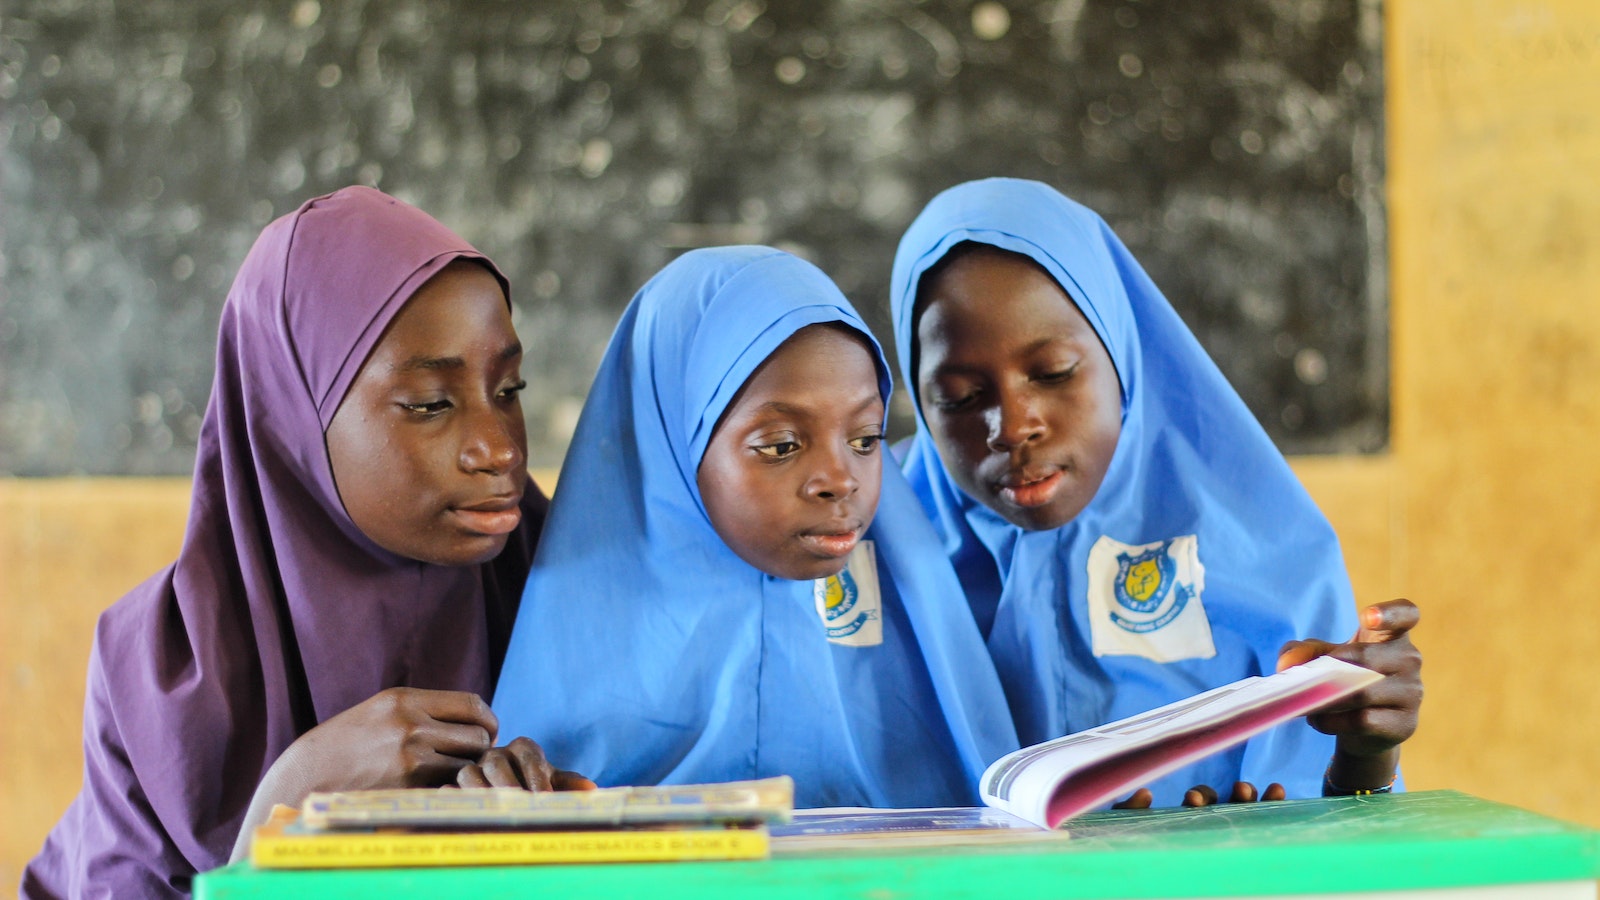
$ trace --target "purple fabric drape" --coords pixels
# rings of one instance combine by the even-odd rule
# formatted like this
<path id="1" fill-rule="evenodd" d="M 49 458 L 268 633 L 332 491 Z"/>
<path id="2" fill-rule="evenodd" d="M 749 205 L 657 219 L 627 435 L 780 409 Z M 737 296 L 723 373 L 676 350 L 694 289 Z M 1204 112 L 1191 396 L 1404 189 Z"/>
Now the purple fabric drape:
<path id="1" fill-rule="evenodd" d="M 465 241 L 419 210 L 369 188 L 353 187 L 313 200 L 267 227 L 248 254 L 222 310 L 213 387 L 200 436 L 187 529 L 178 560 L 105 611 L 97 625 L 87 684 L 84 787 L 24 873 L 23 896 L 167 896 L 185 893 L 192 875 L 226 862 L 255 787 L 269 766 L 301 733 L 394 685 L 488 693 L 494 684 L 547 501 L 531 482 L 522 502 L 524 521 L 497 559 L 477 567 L 439 567 L 399 557 L 376 546 L 350 521 L 335 488 L 323 434 L 352 380 L 396 313 L 427 280 L 456 258 L 481 259 L 505 286 L 505 277 Z"/>

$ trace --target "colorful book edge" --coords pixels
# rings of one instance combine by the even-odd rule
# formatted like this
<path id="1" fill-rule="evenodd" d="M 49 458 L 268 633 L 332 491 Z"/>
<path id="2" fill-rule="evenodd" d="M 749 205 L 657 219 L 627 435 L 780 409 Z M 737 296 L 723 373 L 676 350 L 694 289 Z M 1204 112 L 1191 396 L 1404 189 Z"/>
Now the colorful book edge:
<path id="1" fill-rule="evenodd" d="M 278 815 L 255 831 L 250 852 L 251 865 L 261 869 L 287 869 L 381 868 L 703 860 L 763 859 L 769 855 L 769 837 L 765 825 L 705 827 L 668 827 L 543 831 L 416 831 L 400 829 L 331 832 L 300 829 L 290 815 Z"/>
<path id="2" fill-rule="evenodd" d="M 303 803 L 301 823 L 312 830 L 383 827 L 522 828 L 560 828 L 585 829 L 624 825 L 788 822 L 793 812 L 793 780 L 786 775 L 757 780 L 707 784 L 604 788 L 598 790 L 533 792 L 511 788 L 436 791 L 409 789 L 312 793 Z"/>

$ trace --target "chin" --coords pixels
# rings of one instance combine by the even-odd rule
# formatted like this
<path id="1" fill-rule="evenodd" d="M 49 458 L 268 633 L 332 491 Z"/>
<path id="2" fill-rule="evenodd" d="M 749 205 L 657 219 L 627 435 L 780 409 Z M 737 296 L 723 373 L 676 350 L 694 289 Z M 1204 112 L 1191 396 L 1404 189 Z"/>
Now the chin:
<path id="1" fill-rule="evenodd" d="M 460 546 L 426 557 L 417 557 L 422 561 L 434 565 L 458 567 L 481 565 L 494 559 L 503 551 L 509 539 L 509 535 L 483 536 L 475 540 L 465 541 Z"/>
<path id="2" fill-rule="evenodd" d="M 848 563 L 848 557 L 832 560 L 828 560 L 820 564 L 815 575 L 809 576 L 812 578 L 824 578 L 837 575 L 844 571 Z"/>
<path id="3" fill-rule="evenodd" d="M 1064 526 L 1073 520 L 1081 509 L 1062 509 L 1054 505 L 1025 508 L 990 504 L 990 507 L 1008 522 L 1027 531 L 1048 531 Z"/>
<path id="4" fill-rule="evenodd" d="M 845 570 L 849 557 L 844 558 L 816 560 L 783 564 L 771 567 L 759 567 L 772 576 L 798 581 L 809 581 L 836 575 Z"/>

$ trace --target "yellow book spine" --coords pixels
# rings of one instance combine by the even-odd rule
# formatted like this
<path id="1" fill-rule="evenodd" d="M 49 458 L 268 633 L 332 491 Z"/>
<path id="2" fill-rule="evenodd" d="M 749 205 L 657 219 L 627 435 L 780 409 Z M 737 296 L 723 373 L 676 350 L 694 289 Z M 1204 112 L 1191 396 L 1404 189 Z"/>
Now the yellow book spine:
<path id="1" fill-rule="evenodd" d="M 251 848 L 251 863 L 258 868 L 343 868 L 583 863 L 642 861 L 750 859 L 768 856 L 768 835 L 765 828 L 481 833 L 360 833 L 284 834 L 267 826 L 258 831 Z"/>

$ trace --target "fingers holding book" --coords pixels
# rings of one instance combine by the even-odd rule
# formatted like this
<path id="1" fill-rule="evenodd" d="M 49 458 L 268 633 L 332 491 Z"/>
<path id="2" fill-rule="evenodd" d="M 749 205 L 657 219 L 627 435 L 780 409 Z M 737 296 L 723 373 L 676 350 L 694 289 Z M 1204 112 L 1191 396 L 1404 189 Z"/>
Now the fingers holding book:
<path id="1" fill-rule="evenodd" d="M 1216 805 L 1220 803 L 1247 803 L 1261 801 L 1274 801 L 1286 799 L 1287 794 L 1283 785 L 1275 782 L 1270 784 L 1263 790 L 1259 792 L 1252 782 L 1238 781 L 1233 784 L 1229 797 L 1224 801 L 1215 788 L 1208 785 L 1197 785 L 1186 792 L 1182 803 L 1183 807 L 1202 807 Z"/>
<path id="2" fill-rule="evenodd" d="M 1337 737 L 1336 750 L 1324 780 L 1324 794 L 1385 792 L 1395 783 L 1400 745 L 1416 732 L 1422 698 L 1421 653 L 1411 641 L 1410 632 L 1420 621 L 1420 610 L 1408 600 L 1397 599 L 1363 608 L 1356 636 L 1342 645 L 1316 640 L 1291 641 L 1279 652 L 1279 671 L 1324 654 L 1378 672 L 1386 677 L 1357 693 L 1308 715 L 1307 720 L 1315 730 Z"/>
<path id="3" fill-rule="evenodd" d="M 1223 803 L 1243 803 L 1284 800 L 1287 795 L 1283 785 L 1275 782 L 1268 785 L 1264 791 L 1259 791 L 1251 782 L 1239 781 L 1234 783 L 1226 801 L 1211 785 L 1197 785 L 1186 791 L 1181 806 L 1193 808 L 1211 806 Z M 1124 800 L 1112 805 L 1112 809 L 1148 809 L 1152 806 L 1153 794 L 1149 789 L 1142 788 Z"/>
<path id="4" fill-rule="evenodd" d="M 506 745 L 492 748 L 483 754 L 478 762 L 465 765 L 457 774 L 456 785 L 465 788 L 511 787 L 533 791 L 556 790 L 594 790 L 596 786 L 594 782 L 578 773 L 557 769 L 548 761 L 539 745 L 527 737 L 518 737 Z"/>
<path id="5" fill-rule="evenodd" d="M 1292 641 L 1281 650 L 1277 667 L 1281 670 L 1319 656 L 1328 655 L 1381 673 L 1385 678 L 1358 693 L 1309 715 L 1308 720 L 1316 730 L 1339 737 L 1339 752 L 1357 756 L 1378 756 L 1406 741 L 1416 730 L 1423 693 L 1421 677 L 1421 653 L 1412 642 L 1409 634 L 1421 618 L 1418 608 L 1408 600 L 1397 599 L 1363 608 L 1358 631 L 1350 641 L 1341 645 L 1319 640 Z"/>

